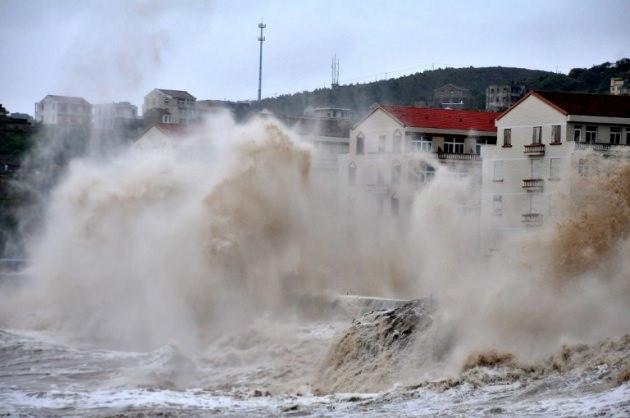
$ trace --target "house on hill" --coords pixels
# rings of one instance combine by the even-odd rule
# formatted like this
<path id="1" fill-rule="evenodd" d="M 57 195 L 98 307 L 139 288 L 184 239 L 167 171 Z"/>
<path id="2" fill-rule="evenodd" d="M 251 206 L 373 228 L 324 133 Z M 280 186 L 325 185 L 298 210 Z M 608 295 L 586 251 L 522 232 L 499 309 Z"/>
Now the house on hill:
<path id="1" fill-rule="evenodd" d="M 433 107 L 445 109 L 445 108 L 452 109 L 466 109 L 471 107 L 471 101 L 472 97 L 470 89 L 454 85 L 449 83 L 434 90 L 433 99 Z"/>
<path id="2" fill-rule="evenodd" d="M 494 146 L 496 142 L 496 129 L 494 122 L 499 113 L 397 106 L 376 105 L 351 129 L 349 153 L 340 158 L 339 180 L 351 188 L 372 194 L 377 202 L 375 206 L 377 213 L 395 216 L 411 207 L 412 196 L 434 177 L 437 164 L 441 164 L 463 176 L 474 176 L 480 184 L 481 164 L 480 149 L 485 146 Z"/>
<path id="3" fill-rule="evenodd" d="M 540 226 L 554 219 L 557 214 L 559 201 L 568 188 L 568 180 L 573 170 L 582 175 L 587 175 L 589 162 L 587 158 L 588 152 L 614 158 L 630 157 L 630 96 L 537 91 L 532 91 L 496 119 L 498 142 L 496 147 L 487 147 L 482 150 L 483 163 L 482 204 L 482 230 L 486 231 L 482 244 L 487 252 L 495 248 L 501 238 L 514 231 Z"/>
<path id="4" fill-rule="evenodd" d="M 196 110 L 196 98 L 186 91 L 165 89 L 154 89 L 145 96 L 143 107 L 143 116 L 149 114 L 153 115 L 157 114 L 162 117 L 157 123 L 172 123 L 185 125 L 197 121 L 198 117 Z"/>
<path id="5" fill-rule="evenodd" d="M 89 127 L 92 121 L 92 105 L 84 99 L 79 97 L 52 95 L 48 95 L 39 102 L 35 103 L 35 121 L 45 125 L 52 125 L 70 127 Z"/>

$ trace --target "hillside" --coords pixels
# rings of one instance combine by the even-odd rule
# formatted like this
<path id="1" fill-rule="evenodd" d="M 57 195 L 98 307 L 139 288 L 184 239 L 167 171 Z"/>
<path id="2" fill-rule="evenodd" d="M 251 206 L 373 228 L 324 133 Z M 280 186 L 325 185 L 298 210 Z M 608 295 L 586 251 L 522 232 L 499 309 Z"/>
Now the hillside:
<path id="1" fill-rule="evenodd" d="M 327 88 L 264 99 L 255 107 L 265 108 L 278 113 L 295 116 L 300 115 L 307 106 L 321 106 L 332 105 L 354 109 L 359 114 L 364 113 L 375 102 L 406 105 L 412 105 L 419 101 L 431 102 L 434 89 L 448 83 L 455 84 L 470 89 L 473 95 L 473 107 L 479 109 L 485 109 L 485 90 L 488 85 L 514 82 L 525 85 L 530 89 L 589 92 L 608 92 L 610 77 L 619 76 L 630 77 L 630 59 L 625 58 L 614 63 L 604 63 L 587 69 L 583 68 L 572 69 L 567 75 L 554 73 L 545 71 L 506 67 L 458 68 L 449 68 L 430 70 L 401 77 L 361 84 L 342 85 L 334 89 Z"/>

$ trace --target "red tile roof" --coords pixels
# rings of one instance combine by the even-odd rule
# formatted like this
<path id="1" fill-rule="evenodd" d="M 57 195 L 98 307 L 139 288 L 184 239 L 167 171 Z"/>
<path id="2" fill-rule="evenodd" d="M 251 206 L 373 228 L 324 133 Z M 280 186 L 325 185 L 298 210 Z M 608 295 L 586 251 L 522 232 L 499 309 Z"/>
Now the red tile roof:
<path id="1" fill-rule="evenodd" d="M 426 108 L 382 105 L 381 108 L 393 116 L 406 126 L 439 129 L 470 130 L 492 132 L 496 132 L 494 121 L 501 114 L 496 112 L 489 112 L 458 110 Z"/>

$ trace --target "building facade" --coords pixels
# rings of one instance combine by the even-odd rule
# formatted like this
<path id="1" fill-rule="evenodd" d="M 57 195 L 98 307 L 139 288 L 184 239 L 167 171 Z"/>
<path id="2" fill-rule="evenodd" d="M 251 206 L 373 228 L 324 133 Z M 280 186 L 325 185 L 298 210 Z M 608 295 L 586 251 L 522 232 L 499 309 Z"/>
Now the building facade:
<path id="1" fill-rule="evenodd" d="M 144 97 L 143 116 L 146 114 L 159 114 L 163 119 L 158 123 L 172 123 L 185 125 L 198 121 L 198 115 L 196 109 L 196 98 L 186 91 L 163 89 L 154 89 Z M 156 111 L 150 112 L 155 109 L 159 109 L 162 111 Z"/>
<path id="2" fill-rule="evenodd" d="M 439 108 L 458 109 L 463 109 L 470 108 L 472 96 L 470 90 L 463 87 L 458 86 L 449 83 L 434 90 L 433 99 L 433 107 Z"/>
<path id="3" fill-rule="evenodd" d="M 630 95 L 630 80 L 619 77 L 614 77 L 610 79 L 610 95 Z"/>
<path id="4" fill-rule="evenodd" d="M 128 102 L 96 104 L 92 106 L 93 114 L 93 120 L 94 126 L 98 129 L 112 129 L 126 126 L 129 122 L 136 121 L 138 117 L 137 111 L 137 107 Z"/>
<path id="5" fill-rule="evenodd" d="M 377 105 L 351 129 L 349 153 L 339 158 L 339 181 L 360 193 L 368 192 L 374 199 L 374 209 L 378 215 L 396 217 L 410 210 L 414 195 L 435 176 L 436 164 L 444 165 L 461 176 L 472 176 L 480 187 L 481 162 L 480 149 L 485 145 L 493 146 L 496 142 L 496 129 L 493 122 L 499 113 Z"/>
<path id="6" fill-rule="evenodd" d="M 488 111 L 492 111 L 496 112 L 505 110 L 511 106 L 524 96 L 526 89 L 524 85 L 513 85 L 508 84 L 504 85 L 491 85 L 486 88 L 486 102 L 485 109 Z"/>
<path id="7" fill-rule="evenodd" d="M 589 151 L 610 154 L 630 151 L 630 96 L 618 96 L 553 92 L 532 91 L 496 120 L 498 139 L 496 147 L 487 147 L 482 150 L 483 165 L 482 180 L 482 247 L 486 253 L 495 249 L 501 239 L 525 228 L 537 227 L 552 221 L 558 214 L 558 208 L 562 198 L 569 192 L 569 177 L 574 170 L 581 174 L 588 170 L 586 156 Z"/>
<path id="8" fill-rule="evenodd" d="M 35 122 L 47 125 L 52 125 L 74 127 L 89 127 L 92 120 L 92 105 L 84 99 L 79 97 L 75 97 L 54 95 L 48 95 L 39 102 L 35 103 Z"/>

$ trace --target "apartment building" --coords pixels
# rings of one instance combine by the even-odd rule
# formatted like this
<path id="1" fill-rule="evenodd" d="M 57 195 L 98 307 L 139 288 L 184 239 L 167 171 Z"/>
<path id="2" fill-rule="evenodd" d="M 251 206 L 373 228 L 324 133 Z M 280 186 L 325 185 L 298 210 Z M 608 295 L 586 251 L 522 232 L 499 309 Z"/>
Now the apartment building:
<path id="1" fill-rule="evenodd" d="M 435 164 L 442 164 L 462 176 L 472 176 L 480 187 L 481 163 L 480 151 L 483 146 L 496 144 L 496 129 L 494 122 L 499 113 L 380 105 L 376 105 L 351 129 L 349 153 L 339 157 L 339 180 L 353 189 L 367 192 L 375 198 L 374 210 L 380 215 L 395 217 L 410 210 L 414 194 L 433 178 L 436 168 Z"/>
<path id="2" fill-rule="evenodd" d="M 625 79 L 621 77 L 614 77 L 610 79 L 610 95 L 630 95 L 630 79 Z"/>
<path id="3" fill-rule="evenodd" d="M 470 108 L 472 96 L 469 89 L 449 83 L 434 90 L 433 99 L 433 107 L 439 108 L 460 109 Z"/>
<path id="4" fill-rule="evenodd" d="M 485 109 L 488 111 L 504 111 L 515 103 L 521 98 L 523 97 L 526 91 L 526 87 L 522 85 L 514 85 L 507 84 L 503 85 L 491 85 L 486 88 L 486 102 Z"/>
<path id="5" fill-rule="evenodd" d="M 555 92 L 532 91 L 496 119 L 498 139 L 496 147 L 487 147 L 482 150 L 483 165 L 482 174 L 482 246 L 485 251 L 491 251 L 503 237 L 526 228 L 537 227 L 553 220 L 558 213 L 558 205 L 563 195 L 568 192 L 568 179 L 572 169 L 582 174 L 588 169 L 586 156 L 589 152 L 602 153 L 608 156 L 623 155 L 630 149 L 630 96 L 619 96 Z"/>
<path id="6" fill-rule="evenodd" d="M 116 102 L 112 103 L 95 104 L 92 106 L 93 114 L 93 122 L 96 129 L 112 129 L 125 126 L 132 122 L 136 121 L 138 117 L 137 112 L 137 107 L 128 102 Z"/>
<path id="7" fill-rule="evenodd" d="M 84 99 L 79 97 L 52 95 L 48 95 L 39 102 L 35 103 L 35 121 L 45 125 L 51 125 L 71 127 L 89 127 L 92 120 L 92 105 Z"/>
<path id="8" fill-rule="evenodd" d="M 197 121 L 198 117 L 196 109 L 196 98 L 186 91 L 165 89 L 154 89 L 144 97 L 143 115 L 159 115 L 162 119 L 157 122 L 162 123 L 172 123 L 185 125 Z"/>

